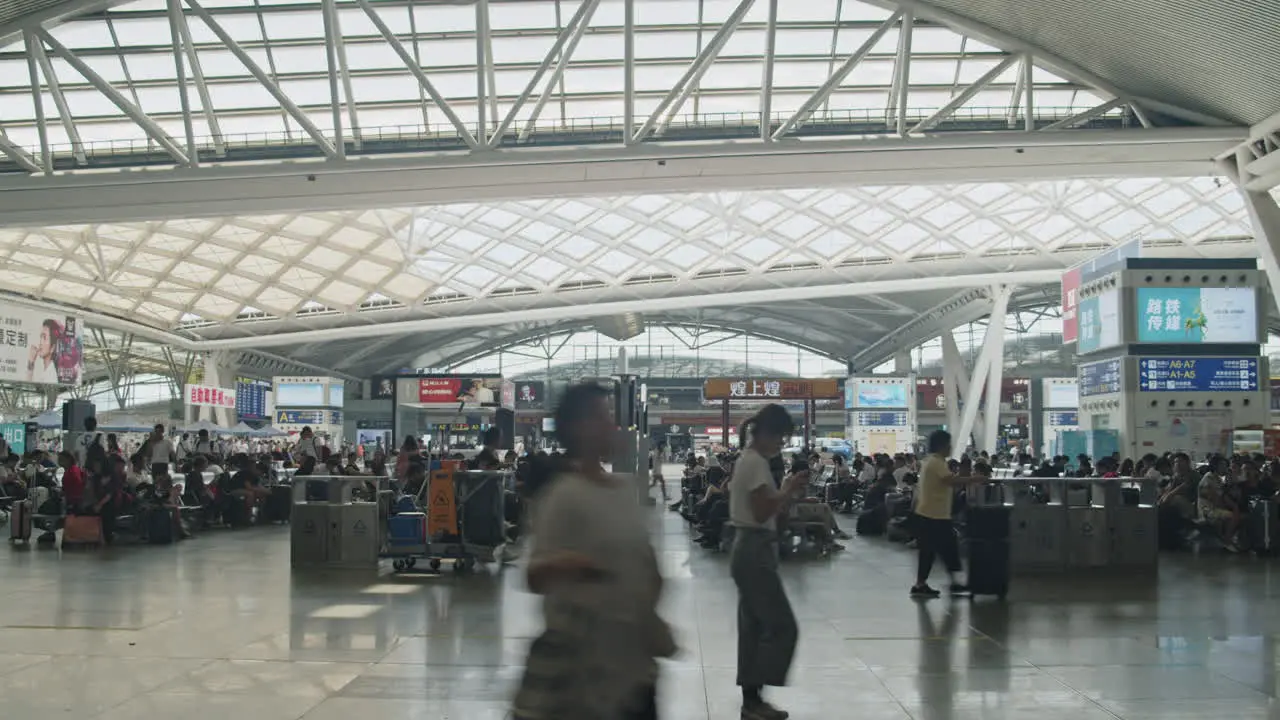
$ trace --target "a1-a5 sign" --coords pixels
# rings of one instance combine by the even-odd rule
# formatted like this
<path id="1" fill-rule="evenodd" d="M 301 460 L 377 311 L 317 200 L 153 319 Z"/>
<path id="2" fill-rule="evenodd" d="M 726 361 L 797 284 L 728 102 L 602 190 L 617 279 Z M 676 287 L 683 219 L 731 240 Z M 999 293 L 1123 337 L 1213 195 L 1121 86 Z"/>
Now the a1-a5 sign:
<path id="1" fill-rule="evenodd" d="M 187 385 L 187 404 L 197 406 L 208 406 L 232 409 L 236 408 L 236 390 L 199 385 Z"/>

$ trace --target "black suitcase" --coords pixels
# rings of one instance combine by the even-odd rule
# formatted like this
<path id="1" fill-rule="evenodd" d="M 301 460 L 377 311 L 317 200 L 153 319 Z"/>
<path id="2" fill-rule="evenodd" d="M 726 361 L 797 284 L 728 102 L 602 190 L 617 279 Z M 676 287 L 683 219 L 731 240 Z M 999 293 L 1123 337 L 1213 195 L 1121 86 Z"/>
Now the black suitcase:
<path id="1" fill-rule="evenodd" d="M 1273 500 L 1258 500 L 1252 504 L 1248 521 L 1248 534 L 1251 548 L 1256 554 L 1267 555 L 1275 554 L 1280 544 L 1280 540 L 1275 536 L 1280 529 L 1280 504 Z"/>
<path id="2" fill-rule="evenodd" d="M 172 544 L 174 540 L 174 528 L 172 512 L 167 508 L 151 508 L 146 515 L 146 521 L 147 539 L 150 544 Z"/>
<path id="3" fill-rule="evenodd" d="M 1007 596 L 1010 576 L 1010 552 L 1008 540 L 982 539 L 971 538 L 968 543 L 968 587 L 973 595 L 993 595 L 1002 600 Z"/>
<path id="4" fill-rule="evenodd" d="M 290 520 L 292 500 L 292 488 L 284 485 L 277 485 L 270 488 L 270 493 L 264 503 L 262 513 L 266 522 L 286 522 Z"/>
<path id="5" fill-rule="evenodd" d="M 248 527 L 251 523 L 251 518 L 250 511 L 243 497 L 231 495 L 224 498 L 224 504 L 222 510 L 223 520 L 229 527 Z"/>
<path id="6" fill-rule="evenodd" d="M 1008 540 L 1010 533 L 1010 527 L 1011 509 L 1001 506 L 970 506 L 965 512 L 965 525 L 967 537 L 973 540 Z"/>

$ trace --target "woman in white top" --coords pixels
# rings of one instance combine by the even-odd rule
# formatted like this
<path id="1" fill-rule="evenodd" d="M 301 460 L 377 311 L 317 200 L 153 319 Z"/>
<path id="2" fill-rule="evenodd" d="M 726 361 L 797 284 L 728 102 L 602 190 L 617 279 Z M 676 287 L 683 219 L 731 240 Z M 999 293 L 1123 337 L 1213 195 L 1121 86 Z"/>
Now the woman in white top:
<path id="1" fill-rule="evenodd" d="M 566 454 L 566 463 L 540 491 L 534 509 L 528 579 L 530 589 L 544 597 L 545 630 L 530 648 L 525 672 L 513 705 L 516 720 L 639 720 L 656 718 L 656 658 L 673 656 L 676 647 L 669 628 L 656 612 L 663 584 L 634 480 L 608 474 L 601 465 L 611 453 L 614 424 L 608 404 L 609 391 L 589 382 L 566 390 L 555 413 L 557 436 Z"/>
<path id="2" fill-rule="evenodd" d="M 792 497 L 807 485 L 808 470 L 793 473 L 777 491 L 768 461 L 779 454 L 795 427 L 787 409 L 772 403 L 744 423 L 740 431 L 740 446 L 745 448 L 735 465 L 728 485 L 730 520 L 736 531 L 730 562 L 731 573 L 739 593 L 738 618 L 738 658 L 737 683 L 743 691 L 742 720 L 780 720 L 789 716 L 765 701 L 760 694 L 764 686 L 785 686 L 798 638 L 797 624 L 778 572 L 778 554 L 776 516 L 784 511 Z"/>

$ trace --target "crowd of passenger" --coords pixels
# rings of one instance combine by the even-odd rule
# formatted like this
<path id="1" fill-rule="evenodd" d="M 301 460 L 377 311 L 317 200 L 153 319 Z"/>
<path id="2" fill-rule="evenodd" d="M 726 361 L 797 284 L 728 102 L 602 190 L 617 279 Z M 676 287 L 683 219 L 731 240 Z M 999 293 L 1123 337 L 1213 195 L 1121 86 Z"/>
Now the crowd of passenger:
<path id="1" fill-rule="evenodd" d="M 334 452 L 317 439 L 308 426 L 292 444 L 213 438 L 206 429 L 195 433 L 171 434 L 159 423 L 141 442 L 121 443 L 116 434 L 99 432 L 95 418 L 87 418 L 77 444 L 35 449 L 19 455 L 0 447 L 0 510 L 12 512 L 14 503 L 27 500 L 39 528 L 45 531 L 36 539 L 42 543 L 54 543 L 56 530 L 62 528 L 64 545 L 113 543 L 121 529 L 156 545 L 191 537 L 197 530 L 288 520 L 290 500 L 287 478 L 296 475 L 385 475 L 385 459 L 378 454 L 363 459 L 363 448 Z"/>

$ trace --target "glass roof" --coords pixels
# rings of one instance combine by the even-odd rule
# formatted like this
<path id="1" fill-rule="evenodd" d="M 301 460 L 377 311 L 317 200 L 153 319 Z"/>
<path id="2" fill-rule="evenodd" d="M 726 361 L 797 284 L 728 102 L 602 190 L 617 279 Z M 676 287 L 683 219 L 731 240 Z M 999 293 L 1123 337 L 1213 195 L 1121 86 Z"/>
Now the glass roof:
<path id="1" fill-rule="evenodd" d="M 252 216 L 0 230 L 0 284 L 15 292 L 129 318 L 162 329 L 186 328 L 197 333 L 233 325 L 253 334 L 306 327 L 310 319 L 366 315 L 374 322 L 389 308 L 412 316 L 462 314 L 527 307 L 873 279 L 1066 267 L 1087 254 L 1137 237 L 1170 253 L 1256 255 L 1248 220 L 1235 188 L 1211 178 L 1153 178 L 879 187 L 555 199 L 290 215 Z"/>
<path id="2" fill-rule="evenodd" d="M 624 115 L 624 3 L 620 0 L 587 0 L 579 41 L 568 40 L 582 4 L 571 0 L 488 0 L 489 43 L 479 42 L 477 6 L 470 3 L 376 0 L 367 12 L 354 0 L 338 1 L 338 99 L 346 137 L 370 140 L 429 128 L 454 130 L 448 117 L 380 31 L 383 23 L 464 125 L 479 136 L 481 83 L 494 91 L 484 93 L 487 132 L 510 114 L 513 132 L 606 125 Z M 194 136 L 223 145 L 311 141 L 301 121 L 309 122 L 327 139 L 335 136 L 322 4 L 287 0 L 192 0 L 182 9 L 192 48 L 182 54 L 181 84 L 165 0 L 139 0 L 53 26 L 49 36 L 174 139 L 185 137 L 180 84 L 186 87 Z M 895 23 L 876 36 L 892 12 L 853 0 L 808 0 L 778 4 L 771 104 L 777 123 L 791 115 L 865 42 L 870 52 L 817 108 L 815 115 L 891 118 L 901 27 Z M 155 144 L 107 95 L 49 41 L 35 42 L 30 56 L 21 41 L 0 48 L 0 126 L 11 142 L 36 154 L 40 147 L 31 78 L 37 76 L 50 145 L 55 154 L 70 152 L 73 131 L 90 153 L 128 144 Z M 991 81 L 962 103 L 957 115 L 1018 120 L 1021 70 L 1008 53 L 928 21 L 915 20 L 910 35 L 907 107 L 913 123 L 948 104 L 965 88 L 992 72 Z M 738 0 L 645 0 L 635 4 L 634 58 L 635 114 L 640 122 L 656 110 L 739 5 Z M 759 121 L 769 2 L 754 2 L 669 121 L 743 125 Z M 1037 68 L 1033 72 L 1036 114 L 1059 119 L 1102 104 L 1109 96 Z M 565 70 L 553 85 L 554 72 L 536 72 L 564 34 Z M 269 85 L 298 107 L 296 115 L 285 109 Z M 516 110 L 517 97 L 531 87 L 530 99 Z M 245 58 L 269 81 L 260 83 Z"/>

